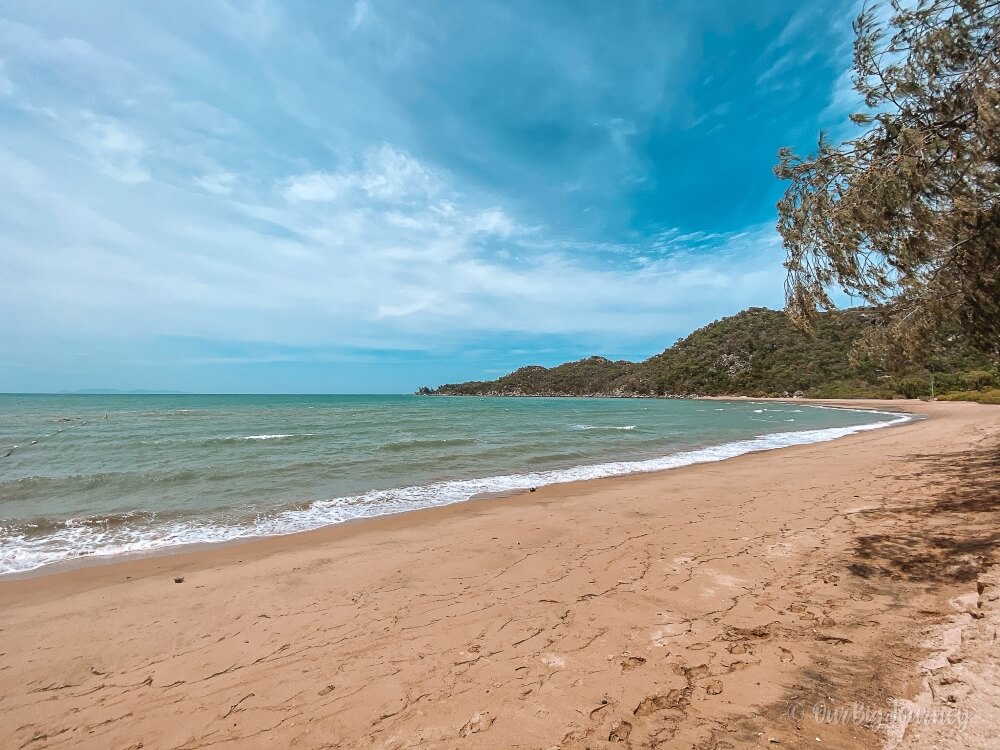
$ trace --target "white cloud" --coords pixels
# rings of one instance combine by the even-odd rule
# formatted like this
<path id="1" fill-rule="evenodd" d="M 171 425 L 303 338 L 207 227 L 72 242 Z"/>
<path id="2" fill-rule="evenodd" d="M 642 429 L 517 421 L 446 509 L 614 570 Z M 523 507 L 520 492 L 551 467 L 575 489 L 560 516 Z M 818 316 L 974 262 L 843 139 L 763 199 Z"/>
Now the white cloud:
<path id="1" fill-rule="evenodd" d="M 771 64 L 756 80 L 756 84 L 760 86 L 770 82 L 782 74 L 789 74 L 794 75 L 797 68 L 804 65 L 814 58 L 821 51 L 815 47 L 804 50 L 798 48 L 786 51 L 777 57 Z"/>
<path id="2" fill-rule="evenodd" d="M 384 303 L 379 305 L 376 312 L 376 320 L 382 320 L 389 318 L 401 318 L 411 316 L 428 310 L 439 305 L 446 305 L 447 301 L 438 294 L 433 292 L 417 292 L 410 295 L 410 300 L 397 300 L 390 303 Z"/>
<path id="3" fill-rule="evenodd" d="M 283 181 L 280 186 L 280 191 L 288 201 L 297 202 L 331 202 L 343 195 L 350 186 L 350 182 L 340 175 L 323 172 L 313 172 L 292 176 Z"/>
<path id="4" fill-rule="evenodd" d="M 836 15 L 830 25 L 829 33 L 832 43 L 829 53 L 843 68 L 831 87 L 829 102 L 819 118 L 834 138 L 847 138 L 856 136 L 858 128 L 848 119 L 850 114 L 867 111 L 863 96 L 854 87 L 855 71 L 853 67 L 853 47 L 855 36 L 852 23 L 865 7 L 873 12 L 875 19 L 885 27 L 894 14 L 891 3 L 869 3 L 857 1 L 852 4 L 850 11 Z"/>
<path id="5" fill-rule="evenodd" d="M 111 215 L 104 200 L 82 180 L 92 180 L 58 155 L 45 170 L 0 150 L 0 168 L 11 177 L 0 189 L 0 241 L 9 273 L 0 277 L 0 308 L 25 334 L 56 330 L 68 335 L 107 337 L 109 330 L 122 337 L 157 335 L 282 342 L 289 345 L 411 347 L 487 333 L 584 335 L 618 341 L 690 329 L 726 312 L 769 301 L 783 274 L 777 240 L 770 226 L 732 235 L 666 233 L 667 237 L 629 245 L 594 246 L 565 239 L 541 226 L 524 231 L 503 206 L 485 205 L 438 178 L 437 189 L 450 200 L 425 195 L 422 201 L 358 203 L 366 194 L 364 178 L 379 165 L 405 163 L 397 172 L 415 176 L 418 187 L 430 171 L 413 157 L 365 160 L 340 201 L 306 200 L 340 189 L 339 181 L 322 172 L 285 184 L 300 200 L 275 200 L 275 192 L 241 184 L 241 201 L 223 196 L 233 212 L 209 211 L 203 201 L 218 201 L 195 191 L 176 192 L 151 179 L 148 199 L 120 185 Z M 141 150 L 138 139 L 102 121 L 97 140 L 107 152 L 130 154 Z M 230 177 L 208 173 L 207 184 L 229 187 Z M 395 187 L 391 195 L 412 195 L 415 189 Z M 599 259 L 610 251 L 619 259 L 611 265 Z"/>
<path id="6" fill-rule="evenodd" d="M 769 47 L 768 51 L 792 44 L 805 28 L 815 22 L 818 7 L 812 5 L 807 3 L 803 5 L 794 13 L 793 13 L 777 38 Z"/>
<path id="7" fill-rule="evenodd" d="M 501 237 L 507 237 L 514 233 L 517 228 L 515 224 L 505 212 L 498 206 L 477 212 L 472 218 L 470 227 L 473 232 L 478 232 L 497 235 Z"/>
<path id="8" fill-rule="evenodd" d="M 354 3 L 350 27 L 352 31 L 358 29 L 373 17 L 373 10 L 371 4 L 366 0 L 358 0 Z"/>
<path id="9" fill-rule="evenodd" d="M 382 145 L 367 151 L 364 158 L 364 168 L 357 176 L 358 182 L 368 195 L 381 200 L 390 201 L 425 198 L 440 192 L 441 180 L 417 160 L 404 151 L 396 149 L 386 143 Z"/>
<path id="10" fill-rule="evenodd" d="M 136 133 L 122 123 L 112 118 L 100 117 L 86 111 L 81 118 L 82 129 L 76 134 L 80 142 L 91 154 L 99 168 L 114 179 L 127 184 L 136 184 L 148 181 L 151 177 L 142 160 L 146 150 L 144 142 Z"/>
<path id="11" fill-rule="evenodd" d="M 854 68 L 847 68 L 841 72 L 833 85 L 829 103 L 820 117 L 827 119 L 836 119 L 840 125 L 850 114 L 861 111 L 865 108 L 863 98 L 854 85 Z"/>
<path id="12" fill-rule="evenodd" d="M 526 194 L 504 194 L 516 182 L 543 195 L 557 173 L 526 158 L 506 160 L 486 126 L 457 111 L 452 124 L 440 103 L 427 110 L 437 142 L 416 128 L 398 90 L 368 80 L 385 74 L 376 59 L 357 66 L 300 24 L 291 35 L 273 33 L 298 20 L 271 15 L 263 2 L 234 24 L 217 56 L 206 55 L 202 28 L 185 40 L 184 20 L 150 5 L 115 5 L 116 25 L 98 24 L 83 10 L 43 22 L 46 32 L 0 22 L 0 45 L 16 78 L 20 117 L 4 122 L 0 149 L 0 254 L 0 316 L 24 337 L 77 342 L 149 341 L 167 337 L 325 347 L 423 348 L 504 334 L 602 337 L 615 342 L 673 335 L 746 305 L 780 302 L 781 257 L 769 226 L 744 235 L 680 235 L 603 245 L 587 241 L 588 231 L 558 217 L 546 224 L 548 205 L 533 205 Z M 644 94 L 662 89 L 671 66 L 661 60 L 650 80 L 629 80 L 621 111 L 586 111 L 579 116 L 605 130 L 599 159 L 583 154 L 572 175 L 616 191 L 622 166 L 637 163 L 628 151 L 654 105 Z M 561 83 L 551 107 L 574 112 L 572 92 L 588 99 L 595 91 L 583 79 L 586 53 L 570 34 L 544 62 L 561 68 L 545 73 Z M 512 170 L 485 175 L 481 186 L 424 154 L 461 153 L 464 167 Z M 364 46 L 383 23 L 371 24 L 371 5 L 359 2 L 366 34 L 343 42 Z M 223 3 L 205 4 L 205 12 L 221 24 Z M 608 75 L 617 95 L 625 77 Z"/>
<path id="13" fill-rule="evenodd" d="M 233 192 L 239 183 L 239 178 L 236 174 L 229 172 L 216 172 L 203 175 L 199 177 L 195 178 L 194 182 L 205 191 L 218 195 L 227 195 Z"/>
<path id="14" fill-rule="evenodd" d="M 442 179 L 408 153 L 387 144 L 382 144 L 368 149 L 364 152 L 361 169 L 335 172 L 315 171 L 292 176 L 282 181 L 278 188 L 288 201 L 329 202 L 348 197 L 358 198 L 361 192 L 368 197 L 389 203 L 401 203 L 425 201 L 442 192 L 443 184 Z"/>

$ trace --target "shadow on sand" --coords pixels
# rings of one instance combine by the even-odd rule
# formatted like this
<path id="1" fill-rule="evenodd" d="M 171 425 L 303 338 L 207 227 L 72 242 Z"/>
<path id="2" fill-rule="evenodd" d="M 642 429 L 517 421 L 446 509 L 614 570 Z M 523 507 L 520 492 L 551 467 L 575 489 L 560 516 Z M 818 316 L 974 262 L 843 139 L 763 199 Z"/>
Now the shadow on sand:
<path id="1" fill-rule="evenodd" d="M 903 497 L 894 498 L 876 514 L 895 519 L 898 532 L 856 536 L 854 544 L 854 562 L 847 567 L 853 574 L 863 579 L 886 578 L 927 584 L 968 582 L 974 580 L 982 569 L 984 562 L 1000 544 L 1000 444 L 973 450 L 947 454 L 911 456 L 908 463 L 917 468 L 921 479 L 918 486 L 930 499 L 919 500 Z M 910 480 L 911 475 L 899 479 Z"/>

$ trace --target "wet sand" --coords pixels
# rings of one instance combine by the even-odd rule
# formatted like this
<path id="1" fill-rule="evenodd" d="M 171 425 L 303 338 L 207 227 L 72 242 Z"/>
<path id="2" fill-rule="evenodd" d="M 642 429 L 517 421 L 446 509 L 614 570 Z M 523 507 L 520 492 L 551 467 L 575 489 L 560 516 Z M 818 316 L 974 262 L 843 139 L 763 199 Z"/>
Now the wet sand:
<path id="1" fill-rule="evenodd" d="M 533 493 L 483 500 L 265 540 L 83 568 L 0 584 L 0 748 L 37 748 L 632 747 L 877 747 L 899 739 L 913 746 L 924 727 L 883 720 L 843 721 L 827 707 L 943 706 L 943 718 L 967 716 L 963 737 L 996 737 L 997 717 L 974 700 L 980 694 L 945 655 L 944 633 L 988 632 L 1000 513 L 997 490 L 1000 408 L 961 403 L 859 402 L 915 410 L 932 418 L 819 444 L 754 454 L 665 472 L 544 487 Z M 988 659 L 967 643 L 966 672 Z M 988 670 L 975 673 L 984 685 L 995 679 Z"/>

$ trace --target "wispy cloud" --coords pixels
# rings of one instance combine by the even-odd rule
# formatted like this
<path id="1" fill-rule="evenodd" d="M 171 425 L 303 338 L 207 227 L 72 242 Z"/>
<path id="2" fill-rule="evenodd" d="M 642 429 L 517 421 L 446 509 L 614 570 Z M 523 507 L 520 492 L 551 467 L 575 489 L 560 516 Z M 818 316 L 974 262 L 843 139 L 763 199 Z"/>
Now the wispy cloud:
<path id="1" fill-rule="evenodd" d="M 137 134 L 122 123 L 110 118 L 99 117 L 89 112 L 84 112 L 80 118 L 77 136 L 81 144 L 92 156 L 98 167 L 112 178 L 127 184 L 135 184 L 145 182 L 151 178 L 142 161 L 146 150 L 145 144 Z"/>
<path id="2" fill-rule="evenodd" d="M 311 202 L 332 202 L 350 188 L 350 183 L 340 175 L 321 172 L 311 172 L 292 176 L 283 181 L 280 188 L 286 200 L 294 202 L 300 201 Z"/>
<path id="3" fill-rule="evenodd" d="M 228 172 L 216 172 L 214 173 L 205 174 L 195 178 L 194 182 L 205 191 L 218 195 L 230 195 L 239 183 L 239 179 L 238 175 Z"/>
<path id="4" fill-rule="evenodd" d="M 409 351 L 414 372 L 400 369 L 396 388 L 410 387 L 424 357 L 476 365 L 469 352 L 497 349 L 481 367 L 517 366 L 529 350 L 560 356 L 572 341 L 610 353 L 650 353 L 691 328 L 750 304 L 781 303 L 782 254 L 771 225 L 774 197 L 769 158 L 785 134 L 725 130 L 758 103 L 752 83 L 767 71 L 725 67 L 705 57 L 694 41 L 729 27 L 706 10 L 604 4 L 585 14 L 526 2 L 419 6 L 362 2 L 295 4 L 207 0 L 177 14 L 160 5 L 111 1 L 97 9 L 8 3 L 0 8 L 0 167 L 6 178 L 0 185 L 0 313 L 13 324 L 0 333 L 0 349 L 18 354 L 0 366 L 0 388 L 30 388 L 84 371 L 72 351 L 162 370 L 182 361 L 215 367 L 241 359 L 228 348 L 248 352 L 246 362 L 331 361 L 332 353 L 364 350 L 373 359 Z M 765 65 L 811 58 L 782 12 L 774 11 L 770 37 L 786 36 Z M 210 342 L 216 350 L 181 356 L 178 341 Z M 781 111 L 782 127 L 799 128 L 800 110 Z M 718 95 L 701 92 L 710 70 Z"/>
<path id="5" fill-rule="evenodd" d="M 356 30 L 363 25 L 373 17 L 373 11 L 371 3 L 367 0 L 356 0 L 353 7 L 353 11 L 350 24 L 352 30 Z"/>
<path id="6" fill-rule="evenodd" d="M 355 170 L 348 169 L 335 172 L 310 172 L 290 176 L 282 181 L 279 189 L 288 201 L 322 202 L 332 202 L 353 193 L 356 199 L 358 192 L 378 201 L 393 203 L 426 199 L 441 191 L 441 179 L 409 154 L 386 143 L 367 149 L 363 155 L 363 165 Z"/>

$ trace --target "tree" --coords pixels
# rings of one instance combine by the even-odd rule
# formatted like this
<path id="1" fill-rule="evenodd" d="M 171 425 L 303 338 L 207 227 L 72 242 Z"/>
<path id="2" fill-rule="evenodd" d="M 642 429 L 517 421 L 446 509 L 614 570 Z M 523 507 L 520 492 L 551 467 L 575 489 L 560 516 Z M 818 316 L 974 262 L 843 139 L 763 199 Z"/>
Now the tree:
<path id="1" fill-rule="evenodd" d="M 816 153 L 803 158 L 787 147 L 779 151 L 775 175 L 791 182 L 778 205 L 778 228 L 787 251 L 786 310 L 799 326 L 808 329 L 817 311 L 835 307 L 830 291 L 837 287 L 881 309 L 878 321 L 867 339 L 867 351 L 903 360 L 920 354 L 927 343 L 957 335 L 993 358 L 1000 356 L 1000 9 L 1000 0 L 918 0 L 908 8 L 892 0 L 890 19 L 880 22 L 873 8 L 865 8 L 854 23 L 854 86 L 864 97 L 866 112 L 851 115 L 852 122 L 865 128 L 863 134 L 835 145 L 821 132 Z"/>
<path id="2" fill-rule="evenodd" d="M 979 390 L 987 387 L 991 387 L 998 384 L 996 375 L 991 372 L 983 370 L 973 370 L 961 374 L 961 380 L 964 387 L 969 390 Z"/>

